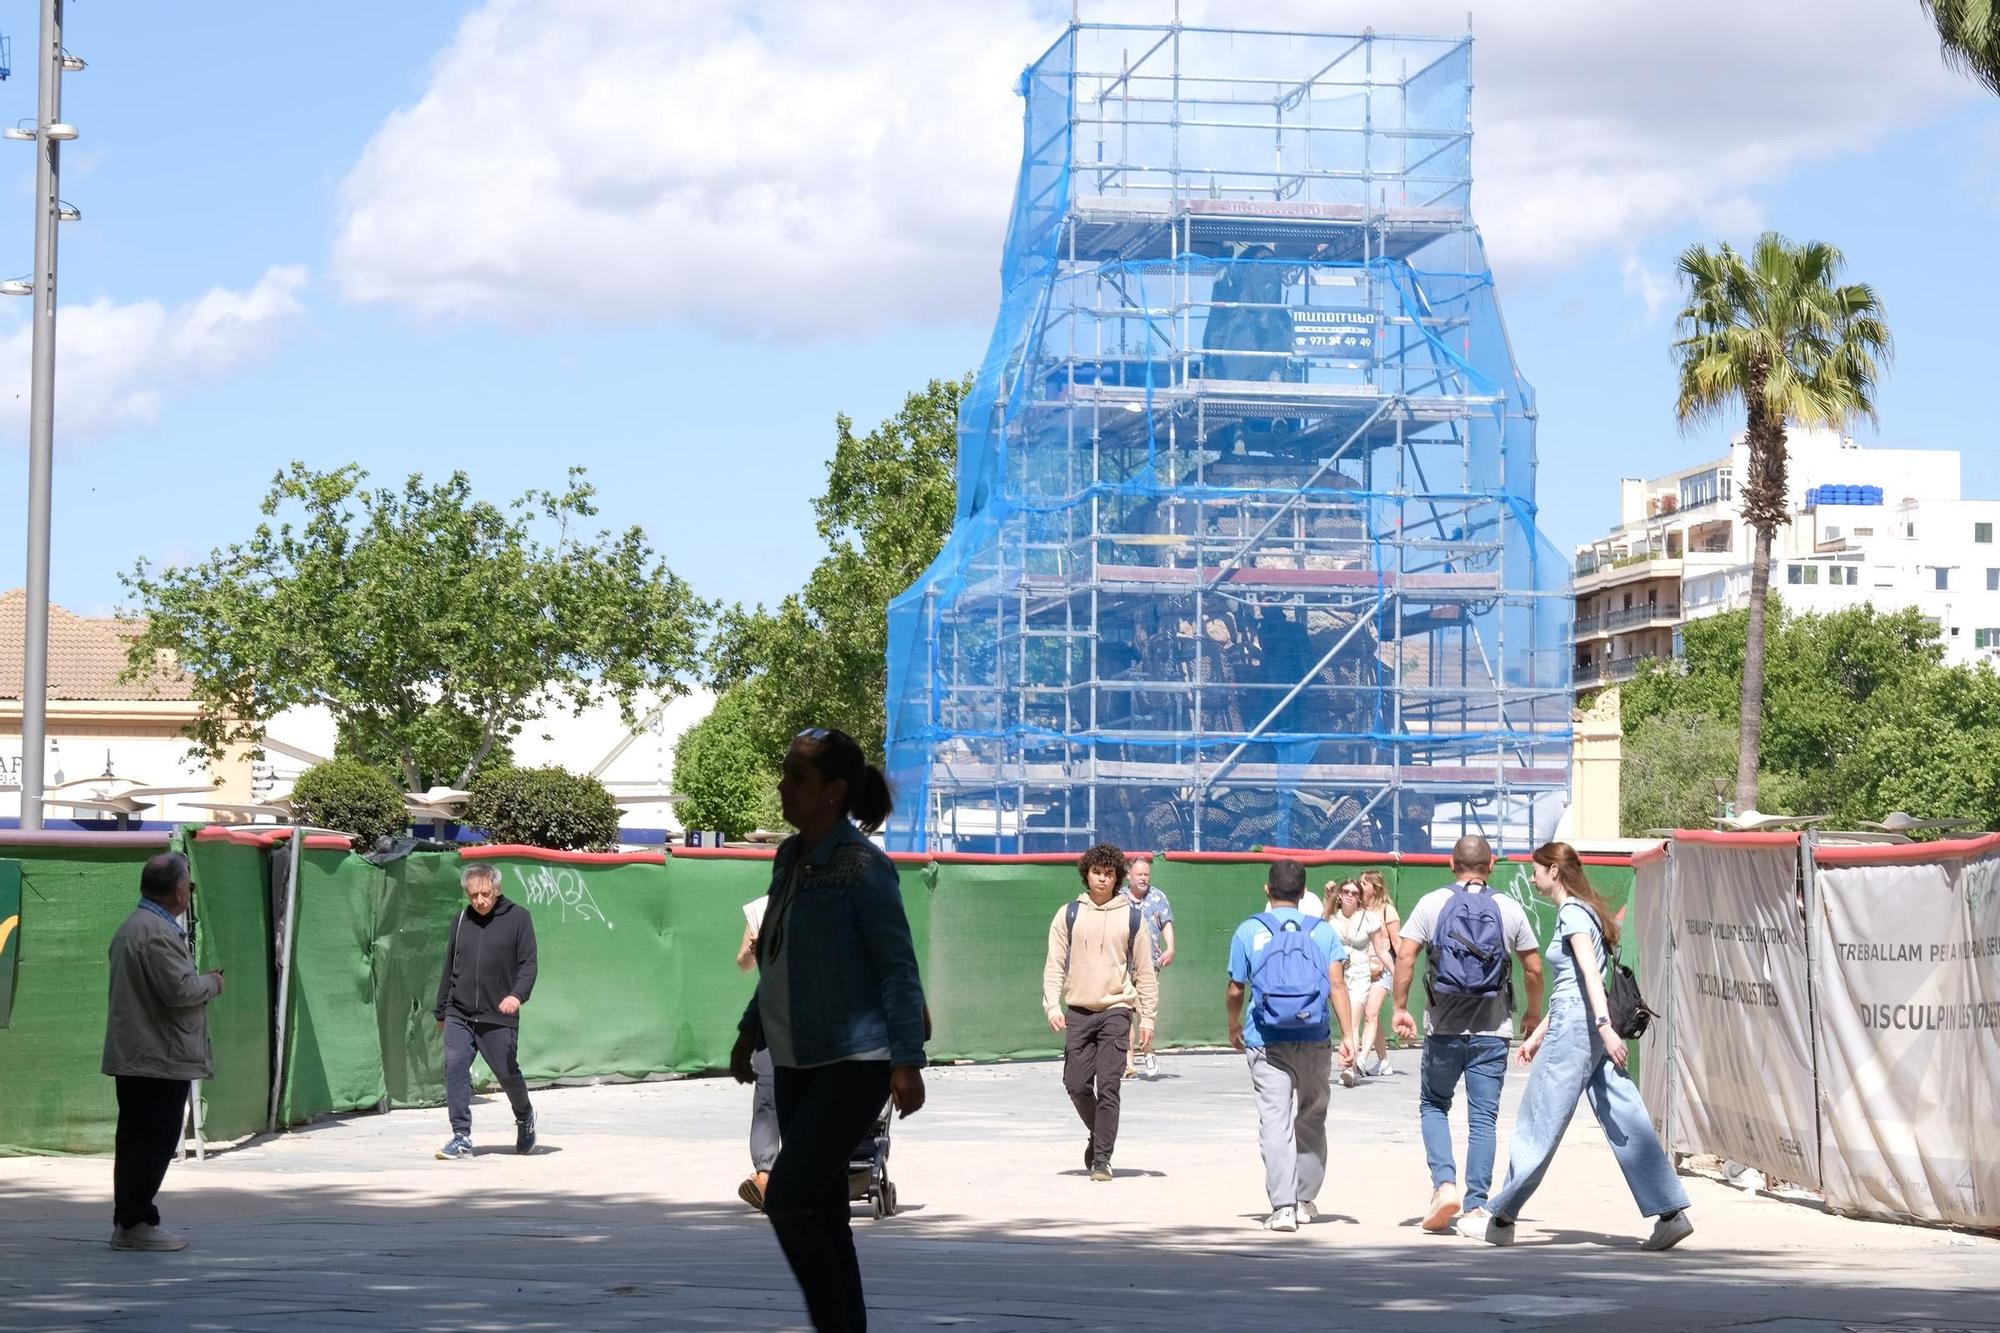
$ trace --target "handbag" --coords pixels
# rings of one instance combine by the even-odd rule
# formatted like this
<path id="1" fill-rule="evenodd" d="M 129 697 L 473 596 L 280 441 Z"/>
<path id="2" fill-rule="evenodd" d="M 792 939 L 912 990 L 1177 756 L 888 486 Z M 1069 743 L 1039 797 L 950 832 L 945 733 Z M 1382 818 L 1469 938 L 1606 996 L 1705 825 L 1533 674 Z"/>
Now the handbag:
<path id="1" fill-rule="evenodd" d="M 1644 1034 L 1658 1014 L 1646 1004 L 1635 974 L 1631 968 L 1615 957 L 1609 956 L 1607 950 L 1607 964 L 1604 977 L 1608 1018 L 1613 1031 L 1623 1038 L 1636 1039 Z M 1602 923 L 1586 904 L 1579 903 L 1592 917 L 1602 939 Z"/>

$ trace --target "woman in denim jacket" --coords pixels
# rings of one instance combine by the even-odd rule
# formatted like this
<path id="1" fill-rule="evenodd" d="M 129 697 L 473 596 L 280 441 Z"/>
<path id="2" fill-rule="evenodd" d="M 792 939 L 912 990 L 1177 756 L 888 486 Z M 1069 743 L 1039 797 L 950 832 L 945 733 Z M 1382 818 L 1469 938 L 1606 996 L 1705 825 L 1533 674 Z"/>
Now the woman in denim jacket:
<path id="1" fill-rule="evenodd" d="M 1512 1244 L 1519 1214 L 1542 1180 L 1581 1097 L 1587 1100 L 1602 1128 L 1641 1214 L 1655 1218 L 1654 1230 L 1641 1244 L 1647 1250 L 1670 1249 L 1693 1232 L 1686 1211 L 1690 1203 L 1627 1069 L 1627 1042 L 1612 1026 L 1602 977 L 1608 953 L 1619 941 L 1617 923 L 1586 878 L 1579 858 L 1569 844 L 1551 841 L 1532 852 L 1534 889 L 1557 907 L 1556 935 L 1548 950 L 1554 976 L 1543 1020 L 1522 1044 L 1516 1059 L 1533 1070 L 1514 1124 L 1507 1181 L 1488 1201 L 1484 1227 L 1460 1217 L 1459 1232 L 1499 1245 Z"/>
<path id="2" fill-rule="evenodd" d="M 779 789 L 784 818 L 799 831 L 777 850 L 766 914 L 756 944 L 759 984 L 744 1013 L 731 1057 L 731 1072 L 740 1083 L 753 1082 L 752 1054 L 767 1048 L 773 1065 L 781 1145 L 764 1193 L 764 1207 L 818 1330 L 863 1330 L 867 1316 L 849 1220 L 847 1162 L 890 1096 L 904 1118 L 924 1104 L 924 1005 L 915 952 L 894 866 L 863 834 L 878 829 L 892 808 L 888 784 L 849 735 L 815 727 L 799 734 L 787 753 Z"/>

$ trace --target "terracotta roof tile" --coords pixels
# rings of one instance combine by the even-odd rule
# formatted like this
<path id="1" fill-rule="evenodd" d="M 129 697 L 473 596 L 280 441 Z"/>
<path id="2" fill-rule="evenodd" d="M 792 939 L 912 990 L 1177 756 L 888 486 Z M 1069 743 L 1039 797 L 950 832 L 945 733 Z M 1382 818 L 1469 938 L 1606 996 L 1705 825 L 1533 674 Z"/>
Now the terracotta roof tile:
<path id="1" fill-rule="evenodd" d="M 141 623 L 108 618 L 82 617 L 52 603 L 49 618 L 49 698 L 61 700 L 129 700 L 152 699 L 187 700 L 193 697 L 191 679 L 176 669 L 165 669 L 150 678 L 121 682 L 129 640 L 142 629 Z M 22 697 L 25 591 L 18 588 L 0 594 L 0 699 L 18 700 Z"/>

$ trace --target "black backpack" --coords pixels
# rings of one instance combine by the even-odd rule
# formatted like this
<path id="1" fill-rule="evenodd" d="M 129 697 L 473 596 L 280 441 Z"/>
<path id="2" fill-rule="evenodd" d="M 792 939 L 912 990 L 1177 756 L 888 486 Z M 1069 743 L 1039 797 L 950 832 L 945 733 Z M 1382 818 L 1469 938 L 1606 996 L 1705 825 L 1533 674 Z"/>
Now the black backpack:
<path id="1" fill-rule="evenodd" d="M 1605 975 L 1605 991 L 1609 1020 L 1614 1031 L 1623 1038 L 1640 1039 L 1658 1015 L 1646 1004 L 1635 975 L 1629 967 L 1607 951 L 1607 965 Z M 1596 913 L 1584 904 L 1578 904 L 1591 914 L 1594 923 L 1598 925 L 1600 943 L 1602 939 L 1602 924 Z"/>

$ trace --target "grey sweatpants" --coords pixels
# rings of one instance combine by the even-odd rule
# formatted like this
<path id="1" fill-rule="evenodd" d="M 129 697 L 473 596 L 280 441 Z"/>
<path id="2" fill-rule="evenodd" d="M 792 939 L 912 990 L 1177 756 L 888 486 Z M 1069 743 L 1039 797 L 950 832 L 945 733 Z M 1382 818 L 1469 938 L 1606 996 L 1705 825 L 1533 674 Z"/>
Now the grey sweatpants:
<path id="1" fill-rule="evenodd" d="M 780 1151 L 781 1141 L 775 1095 L 774 1069 L 768 1049 L 760 1048 L 753 1053 L 752 1066 L 755 1076 L 752 1119 L 749 1139 L 753 1170 L 759 1172 L 769 1172 Z"/>
<path id="2" fill-rule="evenodd" d="M 1267 1196 L 1273 1210 L 1315 1200 L 1326 1175 L 1328 1152 L 1326 1119 L 1330 1098 L 1332 1051 L 1330 1041 L 1274 1043 L 1246 1051 L 1258 1111 L 1260 1147 L 1265 1170 Z"/>
<path id="3" fill-rule="evenodd" d="M 533 1112 L 524 1079 L 518 1063 L 518 1029 L 505 1025 L 473 1022 L 452 1011 L 447 1016 L 443 1036 L 444 1071 L 448 1115 L 453 1134 L 470 1137 L 472 1084 L 470 1073 L 475 1052 L 483 1056 L 506 1095 L 517 1122 L 525 1119 Z"/>

